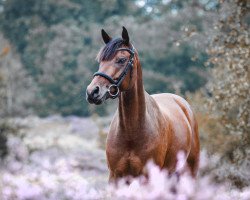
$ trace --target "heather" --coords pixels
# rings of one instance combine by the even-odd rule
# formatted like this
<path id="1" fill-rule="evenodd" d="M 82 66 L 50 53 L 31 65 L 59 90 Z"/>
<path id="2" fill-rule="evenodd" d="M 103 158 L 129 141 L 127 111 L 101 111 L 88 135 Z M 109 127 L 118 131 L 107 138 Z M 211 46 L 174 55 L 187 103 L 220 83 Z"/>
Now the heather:
<path id="1" fill-rule="evenodd" d="M 2 200 L 17 199 L 99 199 L 190 199 L 250 199 L 250 187 L 245 187 L 240 189 L 226 181 L 218 183 L 215 178 L 223 168 L 216 167 L 217 162 L 222 158 L 217 155 L 209 156 L 206 151 L 202 151 L 201 155 L 199 175 L 195 181 L 187 172 L 179 176 L 169 176 L 166 170 L 160 170 L 151 160 L 147 165 L 145 169 L 148 174 L 148 181 L 144 176 L 133 179 L 130 179 L 130 185 L 126 184 L 127 179 L 122 179 L 116 184 L 108 184 L 108 171 L 105 160 L 105 153 L 102 147 L 101 130 L 97 128 L 97 123 L 105 125 L 112 118 L 106 118 L 100 119 L 71 117 L 65 118 L 56 116 L 42 119 L 33 116 L 25 119 L 18 118 L 8 121 L 20 129 L 18 133 L 11 132 L 9 135 L 7 144 L 8 148 L 8 155 L 1 162 L 1 183 L 0 194 Z M 177 172 L 181 173 L 185 167 L 184 154 L 180 151 L 178 158 Z"/>

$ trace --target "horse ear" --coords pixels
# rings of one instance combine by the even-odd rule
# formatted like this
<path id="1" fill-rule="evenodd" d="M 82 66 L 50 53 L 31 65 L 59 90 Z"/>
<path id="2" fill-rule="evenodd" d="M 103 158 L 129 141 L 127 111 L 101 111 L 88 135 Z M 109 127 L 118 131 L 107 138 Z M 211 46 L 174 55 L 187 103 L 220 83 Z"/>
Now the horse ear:
<path id="1" fill-rule="evenodd" d="M 104 29 L 102 29 L 101 32 L 103 40 L 105 43 L 106 44 L 113 39 L 106 33 Z"/>
<path id="2" fill-rule="evenodd" d="M 129 46 L 129 37 L 127 29 L 123 26 L 122 34 L 122 38 L 127 46 L 128 44 Z"/>

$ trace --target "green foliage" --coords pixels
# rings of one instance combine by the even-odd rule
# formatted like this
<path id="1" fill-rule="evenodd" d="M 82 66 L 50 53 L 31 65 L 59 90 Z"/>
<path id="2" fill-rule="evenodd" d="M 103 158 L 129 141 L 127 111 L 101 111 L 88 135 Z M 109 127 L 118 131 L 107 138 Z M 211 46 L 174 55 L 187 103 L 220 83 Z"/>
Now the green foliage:
<path id="1" fill-rule="evenodd" d="M 167 77 L 168 76 L 173 76 L 177 80 L 182 82 L 181 90 L 182 92 L 189 91 L 193 92 L 202 86 L 206 83 L 206 79 L 198 74 L 192 69 L 196 69 L 203 65 L 202 63 L 206 61 L 206 57 L 202 55 L 198 57 L 202 60 L 198 62 L 191 59 L 194 55 L 196 53 L 194 48 L 187 44 L 184 44 L 180 47 L 170 46 L 164 53 L 165 56 L 160 58 L 156 60 L 150 56 L 143 56 L 147 59 L 142 61 L 144 68 L 158 72 L 163 74 Z M 153 84 L 156 90 L 163 91 L 162 87 L 155 87 L 155 84 Z"/>
<path id="2" fill-rule="evenodd" d="M 32 112 L 30 108 L 34 100 L 34 95 L 36 92 L 36 85 L 32 78 L 28 75 L 26 70 L 21 63 L 19 57 L 16 53 L 14 49 L 0 33 L 0 92 L 0 117 L 8 117 L 17 115 L 21 116 L 29 114 Z"/>
<path id="3" fill-rule="evenodd" d="M 92 112 L 106 113 L 104 106 L 93 110 L 85 100 L 85 90 L 92 77 L 92 73 L 97 70 L 98 64 L 95 60 L 96 53 L 102 44 L 99 30 L 104 27 L 118 35 L 122 25 L 126 25 L 139 51 L 143 68 L 147 71 L 144 75 L 146 89 L 151 93 L 166 92 L 178 92 L 195 91 L 206 83 L 206 72 L 203 68 L 203 63 L 206 59 L 206 54 L 193 40 L 204 45 L 205 29 L 209 23 L 204 23 L 206 15 L 201 16 L 197 14 L 204 9 L 205 4 L 198 2 L 197 7 L 193 8 L 192 2 L 172 1 L 168 5 L 161 1 L 146 1 L 144 6 L 138 6 L 137 1 L 108 0 L 104 1 L 66 0 L 62 1 L 50 0 L 39 1 L 27 0 L 9 0 L 1 3 L 4 11 L 0 14 L 0 27 L 5 36 L 15 47 L 20 55 L 22 63 L 30 76 L 37 83 L 36 98 L 32 106 L 35 112 L 42 116 L 53 114 L 88 116 Z M 171 14 L 174 9 L 179 14 Z M 153 73 L 157 74 L 158 79 L 154 77 Z M 193 36 L 195 32 L 199 37 Z"/>

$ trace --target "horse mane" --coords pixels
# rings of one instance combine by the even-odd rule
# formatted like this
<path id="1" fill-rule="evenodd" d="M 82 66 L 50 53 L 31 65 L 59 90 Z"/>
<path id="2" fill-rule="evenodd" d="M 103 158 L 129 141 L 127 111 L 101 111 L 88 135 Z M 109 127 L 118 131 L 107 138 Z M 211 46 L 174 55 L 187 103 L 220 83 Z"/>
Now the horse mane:
<path id="1" fill-rule="evenodd" d="M 121 38 L 117 38 L 113 39 L 109 42 L 105 45 L 107 46 L 102 47 L 98 54 L 97 55 L 96 60 L 99 62 L 103 61 L 107 61 L 113 59 L 116 53 L 116 51 L 117 49 L 122 47 L 125 46 L 124 40 Z M 131 46 L 133 45 L 129 44 L 129 48 L 131 48 Z"/>

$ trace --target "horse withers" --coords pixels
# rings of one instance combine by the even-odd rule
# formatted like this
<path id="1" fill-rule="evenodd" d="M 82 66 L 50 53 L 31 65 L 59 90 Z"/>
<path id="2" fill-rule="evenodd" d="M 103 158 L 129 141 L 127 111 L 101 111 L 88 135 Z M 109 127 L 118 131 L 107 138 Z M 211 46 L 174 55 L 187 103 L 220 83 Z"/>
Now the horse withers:
<path id="1" fill-rule="evenodd" d="M 142 70 L 137 51 L 130 42 L 127 30 L 123 26 L 122 37 L 113 39 L 102 29 L 102 37 L 106 45 L 99 52 L 97 59 L 100 64 L 98 72 L 95 73 L 92 81 L 87 88 L 86 93 L 87 102 L 98 105 L 110 98 L 114 99 L 119 98 L 118 108 L 111 123 L 109 132 L 107 138 L 106 151 L 107 161 L 110 172 L 109 180 L 116 180 L 121 177 L 128 176 L 138 176 L 143 174 L 143 169 L 148 160 L 152 159 L 160 168 L 165 168 L 171 173 L 175 172 L 178 151 L 182 151 L 185 153 L 186 165 L 191 174 L 195 177 L 198 169 L 200 147 L 197 122 L 189 104 L 182 98 L 174 94 L 165 93 L 150 95 L 144 90 L 142 76 Z"/>

